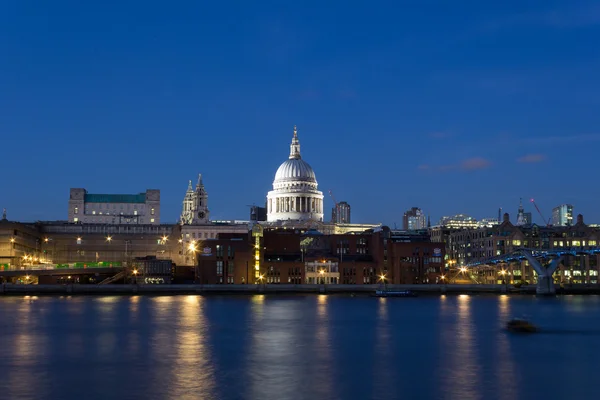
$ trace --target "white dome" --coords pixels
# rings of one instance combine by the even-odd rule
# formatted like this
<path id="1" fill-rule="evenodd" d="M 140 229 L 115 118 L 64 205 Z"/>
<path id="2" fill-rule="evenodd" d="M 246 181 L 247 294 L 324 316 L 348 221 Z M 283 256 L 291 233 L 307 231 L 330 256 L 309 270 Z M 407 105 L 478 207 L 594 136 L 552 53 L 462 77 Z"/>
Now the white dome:
<path id="1" fill-rule="evenodd" d="M 267 222 L 286 221 L 323 221 L 323 194 L 319 191 L 314 171 L 310 165 L 302 159 L 300 152 L 300 145 L 297 135 L 296 127 L 294 127 L 294 133 L 290 149 L 289 159 L 283 162 L 277 170 L 273 183 L 273 190 L 267 193 Z"/>
<path id="2" fill-rule="evenodd" d="M 274 184 L 285 181 L 293 182 L 296 181 L 315 183 L 317 183 L 315 174 L 312 168 L 308 163 L 301 159 L 288 159 L 280 165 L 275 175 Z"/>

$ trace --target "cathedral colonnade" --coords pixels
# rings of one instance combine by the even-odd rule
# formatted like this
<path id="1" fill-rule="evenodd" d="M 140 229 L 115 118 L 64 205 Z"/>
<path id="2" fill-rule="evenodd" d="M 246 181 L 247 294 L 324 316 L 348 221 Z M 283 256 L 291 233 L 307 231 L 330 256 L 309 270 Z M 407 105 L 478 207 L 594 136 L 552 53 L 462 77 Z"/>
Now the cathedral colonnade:
<path id="1" fill-rule="evenodd" d="M 271 213 L 294 212 L 311 213 L 323 213 L 323 199 L 316 197 L 303 195 L 301 196 L 278 196 L 268 199 L 268 212 Z"/>

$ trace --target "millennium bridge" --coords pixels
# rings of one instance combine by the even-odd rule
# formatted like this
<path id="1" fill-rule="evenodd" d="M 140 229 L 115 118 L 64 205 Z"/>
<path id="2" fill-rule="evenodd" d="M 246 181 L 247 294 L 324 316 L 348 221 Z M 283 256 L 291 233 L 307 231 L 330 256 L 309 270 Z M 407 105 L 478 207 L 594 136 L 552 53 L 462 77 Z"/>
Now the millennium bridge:
<path id="1" fill-rule="evenodd" d="M 512 252 L 494 257 L 465 264 L 463 268 L 471 268 L 475 270 L 492 266 L 499 264 L 508 264 L 514 262 L 528 261 L 531 266 L 537 275 L 537 284 L 536 293 L 542 295 L 551 295 L 557 293 L 554 285 L 553 274 L 566 256 L 596 255 L 600 253 L 600 248 L 574 249 L 545 250 L 524 248 L 520 248 Z"/>

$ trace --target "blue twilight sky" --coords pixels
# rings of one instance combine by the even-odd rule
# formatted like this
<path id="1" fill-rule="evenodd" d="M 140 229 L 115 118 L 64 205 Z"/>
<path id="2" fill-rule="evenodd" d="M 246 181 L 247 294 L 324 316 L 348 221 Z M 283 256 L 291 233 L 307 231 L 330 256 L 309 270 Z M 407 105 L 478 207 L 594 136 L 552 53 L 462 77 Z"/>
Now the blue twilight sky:
<path id="1" fill-rule="evenodd" d="M 514 219 L 520 198 L 535 198 L 547 219 L 553 206 L 568 202 L 590 222 L 600 222 L 597 154 L 600 144 L 600 4 L 596 1 L 563 0 L 443 1 L 191 1 L 45 1 L 7 0 L 0 2 L 0 141 L 1 151 L 0 208 L 7 208 L 11 220 L 66 219 L 69 187 L 84 187 L 91 193 L 137 193 L 153 187 L 162 190 L 162 222 L 177 221 L 188 180 L 202 173 L 209 195 L 209 204 L 213 219 L 248 219 L 248 204 L 263 204 L 278 165 L 288 157 L 293 125 L 297 125 L 304 159 L 313 166 L 328 209 L 333 205 L 327 191 L 351 204 L 353 222 L 380 222 L 401 225 L 403 211 L 412 206 L 422 207 L 435 223 L 442 215 L 468 213 L 477 218 L 495 217 L 500 206 Z M 525 205 L 538 223 L 542 221 L 529 203 Z"/>

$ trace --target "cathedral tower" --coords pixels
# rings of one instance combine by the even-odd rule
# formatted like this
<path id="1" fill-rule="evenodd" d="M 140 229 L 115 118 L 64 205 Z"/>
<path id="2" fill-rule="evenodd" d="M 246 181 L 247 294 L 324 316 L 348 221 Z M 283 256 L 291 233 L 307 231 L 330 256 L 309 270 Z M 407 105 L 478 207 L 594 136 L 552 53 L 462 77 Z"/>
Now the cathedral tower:
<path id="1" fill-rule="evenodd" d="M 200 173 L 198 179 L 195 189 L 193 188 L 191 179 L 189 182 L 187 190 L 183 202 L 183 207 L 180 221 L 182 225 L 188 225 L 205 224 L 209 222 L 208 197 L 202 180 L 202 176 Z"/>

